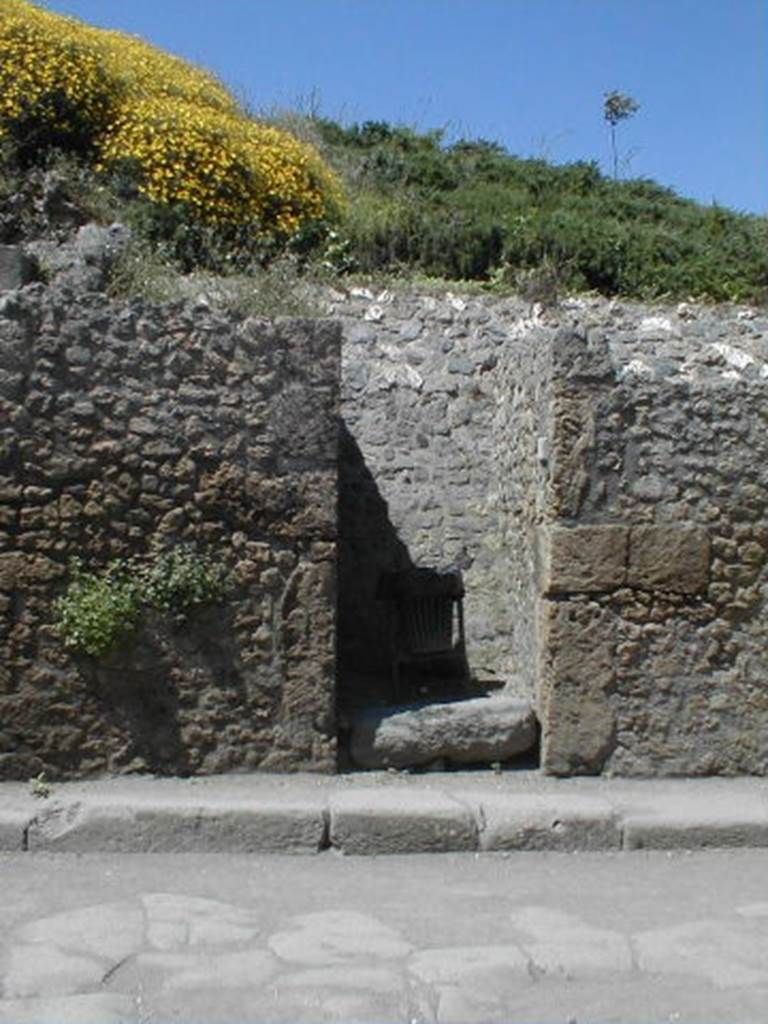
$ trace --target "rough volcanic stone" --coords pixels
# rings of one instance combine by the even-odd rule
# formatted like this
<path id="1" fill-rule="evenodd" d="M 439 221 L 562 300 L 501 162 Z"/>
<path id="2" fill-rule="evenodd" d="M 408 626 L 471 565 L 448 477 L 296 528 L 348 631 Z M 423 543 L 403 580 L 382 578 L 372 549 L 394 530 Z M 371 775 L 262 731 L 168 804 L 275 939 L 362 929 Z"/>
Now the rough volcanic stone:
<path id="1" fill-rule="evenodd" d="M 142 771 L 209 774 L 241 769 L 332 771 L 335 767 L 334 687 L 337 404 L 340 353 L 338 325 L 323 320 L 228 321 L 187 302 L 162 307 L 40 284 L 17 289 L 0 298 L 14 300 L 17 320 L 0 319 L 0 549 L 0 777 L 22 779 Z M 225 568 L 228 583 L 220 601 L 194 609 L 183 624 L 162 614 L 147 616 L 139 630 L 101 658 L 86 658 L 66 646 L 54 626 L 56 598 L 65 590 L 71 557 L 77 555 L 89 572 L 101 572 L 113 557 L 148 559 L 150 550 L 173 550 L 183 543 Z M 250 809 L 231 807 L 221 820 L 200 820 L 182 807 L 175 842 L 221 842 L 318 847 L 324 827 L 322 816 L 297 810 L 287 834 L 284 817 L 254 822 Z M 138 824 L 115 813 L 64 819 L 55 837 L 41 826 L 50 812 L 40 808 L 30 841 L 59 847 L 121 834 L 133 848 L 154 843 L 151 808 Z M 116 232 L 93 228 L 78 233 L 82 264 L 109 247 Z M 16 845 L 18 833 L 2 828 L 1 842 Z"/>
<path id="2" fill-rule="evenodd" d="M 503 696 L 493 696 L 448 702 L 370 710 L 360 716 L 353 724 L 351 750 L 354 761 L 363 768 L 393 767 L 400 768 L 426 764 L 439 759 L 462 764 L 503 761 L 531 749 L 536 743 L 536 721 L 529 703 Z"/>
<path id="3" fill-rule="evenodd" d="M 0 291 L 19 288 L 30 282 L 34 275 L 34 264 L 20 246 L 10 245 L 0 245 Z"/>

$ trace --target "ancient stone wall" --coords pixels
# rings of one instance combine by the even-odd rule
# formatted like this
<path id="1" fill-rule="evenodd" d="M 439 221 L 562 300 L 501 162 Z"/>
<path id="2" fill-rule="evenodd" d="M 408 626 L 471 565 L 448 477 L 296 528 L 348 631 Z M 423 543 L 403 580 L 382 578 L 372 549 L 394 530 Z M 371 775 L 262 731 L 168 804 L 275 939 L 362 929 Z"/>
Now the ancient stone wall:
<path id="1" fill-rule="evenodd" d="M 510 335 L 500 358 L 497 407 L 493 436 L 495 470 L 499 484 L 499 520 L 504 561 L 504 581 L 500 599 L 507 602 L 512 631 L 509 664 L 506 671 L 508 689 L 534 702 L 537 694 L 538 640 L 538 530 L 546 515 L 544 504 L 550 461 L 552 422 L 552 350 L 549 331 L 536 316 L 527 316 L 510 325 Z"/>
<path id="2" fill-rule="evenodd" d="M 768 525 L 768 443 L 765 426 L 768 403 L 768 321 L 749 311 L 717 313 L 684 305 L 675 311 L 620 310 L 554 340 L 552 465 L 547 490 L 545 526 L 540 532 L 541 590 L 539 705 L 544 737 L 543 764 L 550 772 L 609 771 L 621 774 L 765 774 L 768 769 L 768 631 L 765 614 Z"/>
<path id="3" fill-rule="evenodd" d="M 554 773 L 694 774 L 768 771 L 768 630 L 765 619 L 768 483 L 768 318 L 749 310 L 643 307 L 595 299 L 570 299 L 547 311 L 520 301 L 437 292 L 334 291 L 328 306 L 343 331 L 340 439 L 337 429 L 340 330 L 329 322 L 240 322 L 191 305 L 157 308 L 33 285 L 0 296 L 0 774 L 21 777 L 134 770 L 203 772 L 252 767 L 332 769 L 335 763 L 334 680 L 336 537 L 339 529 L 338 678 L 342 699 L 368 678 L 386 682 L 388 664 L 386 611 L 375 592 L 382 571 L 413 566 L 463 570 L 469 663 L 475 675 L 534 702 L 542 727 L 542 765 Z M 233 583 L 226 600 L 181 625 L 159 615 L 131 643 L 100 660 L 71 654 L 53 628 L 52 600 L 64 590 L 71 555 L 95 571 L 117 557 L 140 556 L 187 542 L 228 566 Z"/>
<path id="4" fill-rule="evenodd" d="M 0 776 L 27 778 L 44 770 L 51 777 L 112 771 L 207 772 L 246 768 L 333 770 L 335 763 L 334 705 L 337 446 L 339 326 L 325 321 L 239 321 L 214 315 L 204 304 L 151 307 L 137 301 L 117 306 L 98 293 L 77 294 L 37 284 L 0 295 Z M 146 557 L 153 546 L 170 551 L 186 543 L 229 569 L 230 587 L 222 603 L 201 609 L 180 625 L 171 616 L 153 615 L 137 636 L 101 658 L 67 651 L 53 624 L 53 601 L 66 587 L 70 557 L 79 555 L 86 570 L 97 572 L 115 558 Z"/>
<path id="5" fill-rule="evenodd" d="M 376 638 L 386 635 L 372 591 L 378 571 L 402 564 L 459 565 L 465 573 L 470 665 L 481 675 L 493 674 L 535 702 L 542 726 L 542 763 L 546 771 L 561 773 L 606 771 L 625 774 L 765 773 L 768 769 L 768 629 L 765 620 L 768 479 L 765 423 L 768 394 L 768 318 L 753 311 L 684 305 L 668 308 L 574 298 L 548 310 L 488 298 L 360 292 L 333 301 L 344 328 L 343 409 L 347 432 L 341 479 L 343 581 L 340 610 L 342 669 L 387 658 Z"/>

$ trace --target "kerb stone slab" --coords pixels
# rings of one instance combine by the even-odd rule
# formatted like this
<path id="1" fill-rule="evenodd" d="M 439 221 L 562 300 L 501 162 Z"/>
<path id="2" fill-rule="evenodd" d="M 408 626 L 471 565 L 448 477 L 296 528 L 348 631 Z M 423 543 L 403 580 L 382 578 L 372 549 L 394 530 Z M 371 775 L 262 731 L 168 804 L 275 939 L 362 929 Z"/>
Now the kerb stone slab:
<path id="1" fill-rule="evenodd" d="M 430 790 L 404 790 L 376 788 L 332 795 L 330 801 L 330 845 L 346 854 L 387 854 L 431 852 L 475 851 L 478 846 L 477 824 L 472 810 L 441 793 Z"/>
<path id="2" fill-rule="evenodd" d="M 706 809 L 700 807 L 693 811 L 660 809 L 656 812 L 626 814 L 623 821 L 623 847 L 628 850 L 645 849 L 669 850 L 682 849 L 760 847 L 768 847 L 768 807 L 760 803 L 749 801 L 740 807 L 724 808 L 710 807 Z"/>
<path id="3" fill-rule="evenodd" d="M 0 809 L 0 852 L 18 852 L 24 848 L 24 834 L 33 816 L 33 811 L 27 812 L 19 808 L 8 807 Z"/>
<path id="4" fill-rule="evenodd" d="M 516 794 L 513 798 L 491 794 L 480 799 L 482 825 L 479 841 L 482 851 L 525 850 L 549 850 L 566 852 L 608 850 L 619 850 L 622 844 L 622 834 L 616 814 L 608 802 L 600 799 L 569 794 Z"/>
<path id="5" fill-rule="evenodd" d="M 27 834 L 29 851 L 93 852 L 142 852 L 315 853 L 326 844 L 326 816 L 324 807 L 319 798 L 306 800 L 242 801 L 212 802 L 208 805 L 164 802 L 128 804 L 76 802 L 52 805 L 34 819 Z"/>

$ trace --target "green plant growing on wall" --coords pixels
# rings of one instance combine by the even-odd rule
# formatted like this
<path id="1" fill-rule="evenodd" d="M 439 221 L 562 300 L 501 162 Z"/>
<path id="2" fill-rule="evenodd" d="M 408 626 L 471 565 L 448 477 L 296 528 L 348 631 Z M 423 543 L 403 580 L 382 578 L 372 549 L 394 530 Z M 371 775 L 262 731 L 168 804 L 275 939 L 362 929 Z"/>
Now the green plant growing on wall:
<path id="1" fill-rule="evenodd" d="M 185 545 L 176 549 L 162 553 L 140 571 L 139 576 L 142 602 L 147 606 L 183 619 L 194 609 L 206 605 L 218 603 L 225 594 L 227 583 L 226 569 L 200 556 L 191 545 Z"/>
<path id="2" fill-rule="evenodd" d="M 84 654 L 100 656 L 116 646 L 137 628 L 142 608 L 137 580 L 130 570 L 130 564 L 122 559 L 110 563 L 105 572 L 100 575 L 84 572 L 81 560 L 77 559 L 72 562 L 72 578 L 66 592 L 56 603 L 56 627 L 68 648 Z"/>
<path id="3" fill-rule="evenodd" d="M 225 568 L 198 553 L 188 544 L 177 549 L 158 554 L 148 563 L 140 564 L 135 560 L 113 560 L 101 574 L 84 572 L 80 559 L 72 562 L 72 578 L 64 595 L 55 604 L 56 617 L 55 626 L 68 648 L 78 653 L 98 657 L 106 654 L 135 633 L 148 609 L 173 615 L 177 622 L 183 622 L 192 611 L 202 606 L 221 602 L 228 585 Z"/>

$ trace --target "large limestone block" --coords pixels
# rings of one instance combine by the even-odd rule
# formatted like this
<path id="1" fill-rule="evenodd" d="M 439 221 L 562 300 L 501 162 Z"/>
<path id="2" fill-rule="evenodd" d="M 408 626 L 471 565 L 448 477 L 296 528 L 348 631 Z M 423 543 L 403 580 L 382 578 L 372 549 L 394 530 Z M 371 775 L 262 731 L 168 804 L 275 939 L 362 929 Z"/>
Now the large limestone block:
<path id="1" fill-rule="evenodd" d="M 623 586 L 625 582 L 629 532 L 626 527 L 610 525 L 568 526 L 541 527 L 538 532 L 538 550 L 540 574 L 540 590 L 545 594 L 589 592 L 604 592 Z"/>
<path id="2" fill-rule="evenodd" d="M 615 745 L 615 720 L 610 696 L 615 687 L 613 622 L 610 611 L 593 602 L 572 600 L 568 601 L 541 601 L 538 626 L 541 648 L 539 691 L 539 707 L 542 730 L 541 766 L 546 773 L 558 775 L 599 773 Z"/>
<path id="3" fill-rule="evenodd" d="M 413 767 L 440 759 L 463 764 L 503 761 L 531 749 L 536 744 L 536 723 L 530 704 L 500 695 L 464 700 L 396 708 L 374 709 L 363 714 L 352 724 L 351 751 L 354 761 L 364 768 Z"/>
<path id="4" fill-rule="evenodd" d="M 691 524 L 671 525 L 656 525 L 634 526 L 630 532 L 627 583 L 633 587 L 652 590 L 665 590 L 684 594 L 700 592 L 705 589 L 709 581 L 710 549 L 709 537 L 706 529 Z"/>

